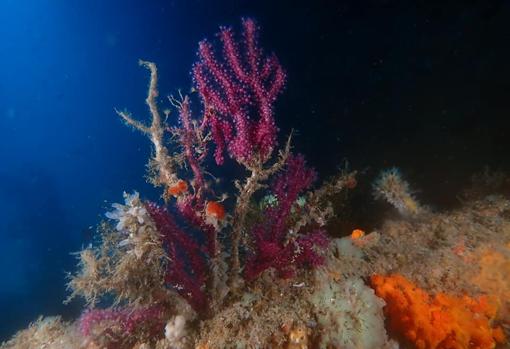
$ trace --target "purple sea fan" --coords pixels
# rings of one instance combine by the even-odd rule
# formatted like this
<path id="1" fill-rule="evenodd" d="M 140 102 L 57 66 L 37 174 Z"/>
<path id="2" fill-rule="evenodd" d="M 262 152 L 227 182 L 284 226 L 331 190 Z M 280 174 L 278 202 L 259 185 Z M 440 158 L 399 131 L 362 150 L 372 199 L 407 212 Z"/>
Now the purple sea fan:
<path id="1" fill-rule="evenodd" d="M 200 312 L 206 311 L 208 306 L 208 298 L 204 290 L 208 269 L 206 254 L 199 243 L 180 228 L 166 209 L 150 202 L 146 204 L 146 208 L 160 233 L 168 254 L 169 260 L 166 273 L 166 282 L 170 285 L 192 306 L 195 311 Z"/>
<path id="2" fill-rule="evenodd" d="M 265 270 L 273 267 L 281 277 L 287 278 L 293 276 L 296 268 L 306 265 L 317 266 L 323 263 L 323 258 L 316 250 L 327 247 L 329 240 L 322 229 L 312 229 L 305 232 L 294 232 L 289 224 L 291 210 L 301 192 L 309 188 L 317 176 L 315 171 L 306 167 L 303 155 L 289 156 L 285 172 L 278 176 L 272 184 L 272 192 L 277 200 L 277 206 L 269 207 L 264 211 L 265 222 L 256 225 L 252 231 L 252 236 L 254 244 L 254 252 L 248 259 L 245 269 L 245 276 L 247 280 L 252 280 Z"/>
<path id="3" fill-rule="evenodd" d="M 284 87 L 286 76 L 284 71 L 275 55 L 265 56 L 257 42 L 258 30 L 256 23 L 251 19 L 244 19 L 242 23 L 243 27 L 243 39 L 241 43 L 237 41 L 231 28 L 222 26 L 219 35 L 223 47 L 221 59 L 217 58 L 211 44 L 205 40 L 199 43 L 199 61 L 194 65 L 193 72 L 195 83 L 204 103 L 206 121 L 211 129 L 214 141 L 216 145 L 215 158 L 217 164 L 222 164 L 224 160 L 224 153 L 226 149 L 236 161 L 244 163 L 256 160 L 264 161 L 268 159 L 276 145 L 277 139 L 277 129 L 274 119 L 273 105 L 277 97 Z"/>

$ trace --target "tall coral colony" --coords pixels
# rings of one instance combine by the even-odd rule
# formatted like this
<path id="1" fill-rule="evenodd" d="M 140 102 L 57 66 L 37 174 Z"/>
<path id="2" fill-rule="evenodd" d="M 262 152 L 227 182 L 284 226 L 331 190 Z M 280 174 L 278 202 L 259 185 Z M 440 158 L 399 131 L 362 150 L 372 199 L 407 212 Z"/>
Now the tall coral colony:
<path id="1" fill-rule="evenodd" d="M 275 54 L 266 55 L 258 44 L 258 27 L 253 19 L 244 19 L 242 36 L 238 39 L 231 28 L 223 27 L 219 34 L 222 49 L 217 51 L 212 43 L 206 40 L 199 43 L 198 60 L 192 68 L 194 84 L 202 105 L 199 117 L 193 115 L 190 96 L 172 96 L 167 99 L 178 112 L 179 126 L 169 127 L 158 106 L 157 67 L 153 62 L 139 61 L 151 73 L 147 102 L 152 122 L 148 126 L 125 111 L 116 111 L 125 123 L 146 135 L 153 144 L 153 155 L 149 162 L 149 181 L 162 188 L 165 205 L 174 206 L 172 210 L 153 202 L 141 200 L 138 193 L 125 194 L 125 204 L 113 204 L 114 210 L 106 215 L 110 220 L 101 225 L 101 245 L 81 252 L 81 271 L 70 280 L 71 297 L 82 295 L 91 307 L 80 319 L 81 332 L 90 342 L 101 343 L 108 331 L 108 345 L 121 347 L 156 338 L 159 326 L 159 336 L 174 347 L 184 347 L 198 344 L 201 335 L 197 333 L 196 322 L 211 322 L 215 314 L 237 302 L 254 288 L 263 286 L 258 278 L 290 279 L 324 263 L 324 253 L 330 242 L 323 227 L 332 213 L 327 198 L 332 192 L 310 190 L 316 177 L 315 170 L 309 169 L 303 156 L 291 153 L 291 137 L 278 149 L 274 105 L 285 84 L 286 75 Z M 230 202 L 226 193 L 218 192 L 213 181 L 208 181 L 206 166 L 211 148 L 217 166 L 223 165 L 227 157 L 245 169 L 247 177 L 235 181 L 236 201 Z M 337 192 L 342 191 L 355 174 L 344 172 L 327 184 Z M 114 307 L 107 310 L 93 308 L 99 300 L 109 295 L 114 297 Z M 277 204 L 265 207 L 256 204 L 264 194 L 273 196 Z M 216 347 L 214 341 L 205 334 L 203 342 L 209 347 Z M 123 324 L 112 335 L 111 322 Z M 189 334 L 185 336 L 176 335 L 176 326 Z"/>
<path id="2" fill-rule="evenodd" d="M 198 58 L 192 69 L 194 87 L 192 94 L 172 96 L 166 101 L 178 112 L 177 126 L 168 125 L 169 112 L 160 110 L 157 67 L 153 62 L 139 61 L 151 74 L 146 102 L 150 113 L 150 123 L 145 123 L 125 110 L 116 111 L 124 122 L 149 138 L 153 150 L 148 166 L 148 180 L 163 191 L 161 203 L 144 200 L 138 192 L 124 193 L 124 204 L 114 204 L 99 227 L 96 243 L 79 252 L 79 271 L 69 278 L 70 300 L 77 296 L 85 298 L 88 307 L 77 321 L 69 324 L 58 317 L 42 318 L 4 344 L 1 348 L 167 348 L 356 348 L 373 349 L 406 347 L 429 348 L 493 348 L 504 341 L 510 306 L 501 298 L 510 293 L 510 285 L 498 284 L 499 292 L 484 292 L 477 269 L 490 274 L 490 266 L 476 266 L 477 256 L 497 248 L 501 256 L 499 265 L 510 269 L 510 220 L 496 207 L 510 207 L 510 203 L 502 199 L 476 203 L 487 208 L 483 235 L 472 229 L 472 207 L 452 214 L 463 218 L 455 219 L 421 208 L 396 170 L 385 171 L 374 185 L 375 195 L 392 203 L 402 215 L 379 232 L 365 232 L 359 228 L 342 238 L 331 239 L 327 232 L 339 197 L 357 186 L 356 173 L 346 169 L 315 187 L 319 175 L 307 165 L 304 155 L 291 152 L 291 135 L 279 146 L 274 105 L 285 86 L 286 74 L 275 54 L 265 54 L 258 42 L 259 31 L 255 20 L 242 19 L 242 33 L 238 36 L 231 27 L 221 27 L 217 43 L 206 40 L 199 43 Z M 223 166 L 227 161 L 243 170 L 244 177 L 236 179 L 230 195 L 222 191 L 207 165 Z M 447 237 L 438 239 L 438 227 L 445 223 L 463 225 Z M 461 289 L 455 271 L 465 274 Z M 192 101 L 200 100 L 201 110 L 192 109 Z M 464 266 L 473 263 L 470 273 Z M 431 246 L 425 253 L 422 246 Z M 445 269 L 433 267 L 445 264 Z M 442 330 L 435 333 L 436 324 Z"/>

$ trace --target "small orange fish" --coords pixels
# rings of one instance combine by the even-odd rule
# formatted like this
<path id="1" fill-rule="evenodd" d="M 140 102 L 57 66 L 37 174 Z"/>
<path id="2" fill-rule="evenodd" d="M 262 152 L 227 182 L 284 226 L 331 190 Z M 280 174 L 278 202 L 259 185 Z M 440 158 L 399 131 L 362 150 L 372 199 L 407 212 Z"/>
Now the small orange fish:
<path id="1" fill-rule="evenodd" d="M 206 207 L 205 211 L 207 216 L 210 217 L 214 218 L 218 220 L 223 220 L 225 217 L 225 210 L 222 204 L 218 202 L 214 201 L 208 201 L 206 205 Z"/>
<path id="2" fill-rule="evenodd" d="M 178 182 L 172 186 L 168 187 L 167 192 L 170 195 L 176 197 L 181 195 L 188 191 L 188 185 L 186 181 L 182 180 L 178 180 Z"/>

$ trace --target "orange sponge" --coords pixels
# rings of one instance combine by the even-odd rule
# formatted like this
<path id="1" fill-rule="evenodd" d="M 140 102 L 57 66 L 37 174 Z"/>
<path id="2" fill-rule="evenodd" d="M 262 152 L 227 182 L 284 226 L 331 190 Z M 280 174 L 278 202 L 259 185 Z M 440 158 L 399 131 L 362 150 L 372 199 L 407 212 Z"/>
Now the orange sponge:
<path id="1" fill-rule="evenodd" d="M 182 195 L 187 192 L 188 188 L 188 184 L 183 180 L 178 180 L 175 184 L 167 188 L 167 191 L 168 195 L 176 197 Z"/>
<path id="2" fill-rule="evenodd" d="M 403 337 L 420 349 L 457 349 L 466 348 L 491 349 L 495 347 L 496 341 L 501 342 L 505 340 L 504 336 L 500 328 L 492 328 L 491 323 L 497 312 L 497 305 L 489 301 L 489 298 L 485 296 L 475 299 L 467 296 L 457 297 L 441 293 L 431 296 L 398 273 L 387 277 L 378 275 L 372 276 L 371 283 L 377 295 L 387 301 L 384 311 L 389 320 L 389 330 L 395 334 Z"/>

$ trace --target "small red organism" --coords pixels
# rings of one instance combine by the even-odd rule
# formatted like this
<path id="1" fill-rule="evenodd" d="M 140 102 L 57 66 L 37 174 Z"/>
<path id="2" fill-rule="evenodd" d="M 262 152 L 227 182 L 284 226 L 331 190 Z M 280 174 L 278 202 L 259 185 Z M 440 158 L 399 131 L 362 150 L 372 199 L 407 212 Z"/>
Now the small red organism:
<path id="1" fill-rule="evenodd" d="M 361 238 L 365 236 L 365 232 L 363 230 L 359 229 L 354 229 L 351 234 L 351 239 L 356 240 Z"/>
<path id="2" fill-rule="evenodd" d="M 182 195 L 188 191 L 188 186 L 187 182 L 183 180 L 179 180 L 175 185 L 168 187 L 167 192 L 170 195 L 176 197 Z"/>
<path id="3" fill-rule="evenodd" d="M 209 217 L 219 220 L 223 220 L 225 217 L 225 210 L 222 204 L 218 202 L 214 201 L 208 201 L 206 205 L 206 216 Z"/>

